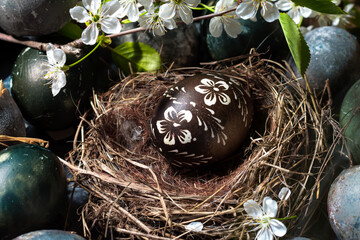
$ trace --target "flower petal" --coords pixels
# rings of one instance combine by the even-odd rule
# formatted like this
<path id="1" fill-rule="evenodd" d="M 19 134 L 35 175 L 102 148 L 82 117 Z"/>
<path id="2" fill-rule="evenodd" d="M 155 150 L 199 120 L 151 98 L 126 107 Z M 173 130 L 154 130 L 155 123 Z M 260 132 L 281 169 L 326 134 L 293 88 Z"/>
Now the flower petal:
<path id="1" fill-rule="evenodd" d="M 179 122 L 180 122 L 184 121 L 189 122 L 191 121 L 193 116 L 191 112 L 192 111 L 186 110 L 181 110 L 178 114 Z"/>
<path id="2" fill-rule="evenodd" d="M 117 0 L 111 0 L 111 1 L 104 3 L 104 4 L 101 10 L 101 16 L 115 17 L 120 14 L 119 13 L 121 5 L 119 1 Z"/>
<path id="3" fill-rule="evenodd" d="M 210 87 L 214 87 L 215 85 L 214 81 L 210 79 L 206 78 L 203 78 L 200 82 L 204 85 Z"/>
<path id="4" fill-rule="evenodd" d="M 169 107 L 165 110 L 164 115 L 165 119 L 168 121 L 172 121 L 177 118 L 177 112 L 174 107 Z"/>
<path id="5" fill-rule="evenodd" d="M 84 7 L 90 11 L 94 14 L 98 14 L 97 13 L 101 6 L 101 0 L 82 0 Z"/>
<path id="6" fill-rule="evenodd" d="M 66 84 L 66 76 L 64 72 L 63 71 L 59 71 L 57 74 L 56 79 L 53 83 L 51 87 L 51 89 L 53 96 L 56 96 L 59 92 Z"/>
<path id="7" fill-rule="evenodd" d="M 305 7 L 301 7 L 300 9 L 301 15 L 305 18 L 311 17 L 309 16 L 312 14 L 312 10 L 308 8 Z"/>
<path id="8" fill-rule="evenodd" d="M 189 231 L 200 232 L 203 228 L 203 224 L 200 222 L 193 222 L 189 223 L 189 224 L 185 226 L 185 229 Z"/>
<path id="9" fill-rule="evenodd" d="M 167 3 L 162 5 L 161 5 L 159 9 L 159 15 L 161 18 L 168 19 L 172 19 L 175 15 L 176 11 L 175 6 L 173 3 Z"/>
<path id="10" fill-rule="evenodd" d="M 46 52 L 49 64 L 54 65 L 56 64 L 56 61 L 54 55 L 55 46 L 54 48 L 53 44 L 49 43 L 46 48 Z"/>
<path id="11" fill-rule="evenodd" d="M 204 99 L 204 103 L 209 106 L 211 106 L 215 104 L 216 104 L 217 99 L 216 94 L 209 92 L 209 93 L 205 95 Z"/>
<path id="12" fill-rule="evenodd" d="M 295 9 L 291 9 L 287 14 L 291 17 L 289 18 L 292 18 L 295 23 L 298 24 L 300 23 L 301 19 L 302 15 L 301 17 L 300 9 L 298 8 L 293 8 Z"/>
<path id="13" fill-rule="evenodd" d="M 96 43 L 99 32 L 98 28 L 96 23 L 91 23 L 82 33 L 82 34 L 81 38 L 84 44 L 89 45 L 94 45 Z"/>
<path id="14" fill-rule="evenodd" d="M 190 7 L 195 7 L 199 5 L 201 1 L 202 0 L 184 0 L 184 1 L 186 4 L 192 6 Z"/>
<path id="15" fill-rule="evenodd" d="M 219 93 L 218 95 L 220 102 L 224 105 L 229 105 L 231 103 L 231 99 L 230 98 L 227 94 L 223 93 Z"/>
<path id="16" fill-rule="evenodd" d="M 188 130 L 180 130 L 180 133 L 178 137 L 179 141 L 183 144 L 190 143 L 192 139 L 192 136 L 190 131 Z"/>
<path id="17" fill-rule="evenodd" d="M 129 19 L 131 22 L 135 22 L 138 21 L 140 13 L 139 14 L 139 10 L 135 3 L 131 3 L 133 4 L 129 4 L 127 10 L 127 15 Z"/>
<path id="18" fill-rule="evenodd" d="M 276 20 L 280 17 L 280 13 L 277 7 L 272 3 L 268 2 L 264 2 L 264 4 L 261 10 L 261 14 L 265 20 L 265 21 L 270 22 L 272 22 Z"/>
<path id="19" fill-rule="evenodd" d="M 288 11 L 294 6 L 294 2 L 293 4 L 290 0 L 279 0 L 279 1 L 275 3 L 278 9 L 282 11 Z"/>
<path id="20" fill-rule="evenodd" d="M 280 199 L 285 201 L 286 200 L 290 197 L 291 191 L 289 188 L 285 187 L 283 187 L 280 191 L 278 195 L 278 196 Z"/>
<path id="21" fill-rule="evenodd" d="M 256 4 L 251 1 L 244 1 L 240 3 L 238 7 L 237 7 L 235 12 L 236 14 L 237 15 L 243 19 L 249 19 L 255 17 L 259 6 L 259 3 L 256 3 Z"/>
<path id="22" fill-rule="evenodd" d="M 56 60 L 56 66 L 60 67 L 64 66 L 64 65 L 66 62 L 66 55 L 64 51 L 60 49 L 56 49 L 53 51 L 53 55 L 55 62 Z"/>
<path id="23" fill-rule="evenodd" d="M 110 18 L 102 19 L 101 22 L 100 21 L 102 31 L 108 34 L 115 34 L 120 32 L 122 27 L 118 19 L 114 17 L 108 17 Z"/>
<path id="24" fill-rule="evenodd" d="M 261 218 L 263 215 L 262 209 L 261 209 L 260 205 L 256 202 L 254 200 L 250 199 L 244 203 L 244 208 L 247 214 L 253 218 L 256 219 Z"/>
<path id="25" fill-rule="evenodd" d="M 66 61 L 66 55 L 63 50 L 55 48 L 51 43 L 49 43 L 46 49 L 46 52 L 49 64 L 55 66 L 60 67 L 64 66 L 64 65 Z"/>
<path id="26" fill-rule="evenodd" d="M 139 3 L 143 6 L 144 6 L 145 9 L 149 12 L 151 12 L 150 8 L 151 9 L 153 9 L 153 1 L 151 0 L 138 0 L 138 4 Z"/>
<path id="27" fill-rule="evenodd" d="M 209 31 L 212 36 L 217 38 L 221 36 L 223 29 L 223 25 L 220 17 L 212 17 L 209 24 Z"/>
<path id="28" fill-rule="evenodd" d="M 285 235 L 287 231 L 287 229 L 285 225 L 281 222 L 280 221 L 275 219 L 271 219 L 270 222 L 270 227 L 273 233 L 274 234 L 279 237 L 281 237 Z"/>
<path id="29" fill-rule="evenodd" d="M 189 24 L 193 22 L 193 17 L 191 9 L 187 6 L 183 4 L 179 10 L 178 9 L 178 14 L 179 14 L 181 19 L 185 24 Z"/>
<path id="30" fill-rule="evenodd" d="M 84 7 L 78 6 L 72 7 L 69 11 L 71 18 L 75 20 L 80 23 L 84 23 L 90 20 L 91 20 L 91 18 L 88 13 L 86 9 Z"/>
<path id="31" fill-rule="evenodd" d="M 163 144 L 170 145 L 175 145 L 175 138 L 174 134 L 170 131 L 168 131 L 164 137 L 163 142 L 165 143 Z"/>
<path id="32" fill-rule="evenodd" d="M 175 29 L 177 27 L 176 23 L 174 19 L 162 19 L 163 22 L 166 28 L 170 30 Z"/>
<path id="33" fill-rule="evenodd" d="M 167 127 L 168 123 L 167 125 L 168 122 L 165 120 L 158 120 L 156 123 L 157 129 L 160 134 L 162 134 L 166 132 L 167 131 Z"/>
<path id="34" fill-rule="evenodd" d="M 215 85 L 215 86 L 223 91 L 227 90 L 229 89 L 229 85 L 224 81 L 217 81 Z"/>
<path id="35" fill-rule="evenodd" d="M 265 197 L 263 200 L 263 207 L 264 213 L 268 216 L 272 218 L 276 216 L 278 209 L 278 207 L 277 202 L 269 197 Z"/>
<path id="36" fill-rule="evenodd" d="M 261 228 L 259 232 L 257 234 L 255 240 L 273 240 L 273 235 L 270 229 L 271 228 L 266 227 L 262 227 L 264 228 Z"/>
<path id="37" fill-rule="evenodd" d="M 226 18 L 226 22 L 224 22 L 224 28 L 226 32 L 229 36 L 233 38 L 237 38 L 237 37 L 242 31 L 242 27 L 241 23 L 236 20 L 235 20 L 231 18 Z"/>

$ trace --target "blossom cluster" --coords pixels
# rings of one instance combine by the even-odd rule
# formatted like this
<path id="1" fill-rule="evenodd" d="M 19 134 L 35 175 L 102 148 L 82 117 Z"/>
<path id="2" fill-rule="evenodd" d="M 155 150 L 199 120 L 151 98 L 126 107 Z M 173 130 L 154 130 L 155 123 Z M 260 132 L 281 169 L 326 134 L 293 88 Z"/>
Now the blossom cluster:
<path id="1" fill-rule="evenodd" d="M 82 42 L 87 45 L 94 45 L 98 40 L 100 31 L 104 34 L 117 34 L 121 32 L 123 19 L 132 22 L 139 22 L 140 27 L 150 31 L 155 35 L 159 36 L 164 35 L 167 30 L 171 30 L 177 27 L 176 20 L 180 20 L 186 24 L 191 24 L 193 20 L 192 10 L 200 4 L 201 0 L 82 0 L 82 6 L 75 6 L 69 10 L 71 17 L 78 22 L 86 24 L 86 27 L 83 31 L 81 37 Z M 210 19 L 209 26 L 209 32 L 214 37 L 220 37 L 224 30 L 229 37 L 236 38 L 242 31 L 242 25 L 238 20 L 240 19 L 256 21 L 256 16 L 259 10 L 261 15 L 265 21 L 270 22 L 277 20 L 280 16 L 280 12 L 286 12 L 294 21 L 297 25 L 301 22 L 302 18 L 313 17 L 317 17 L 320 25 L 328 25 L 330 22 L 333 25 L 342 26 L 349 22 L 350 15 L 329 15 L 317 13 L 305 7 L 298 6 L 290 0 L 243 0 L 239 1 L 229 0 L 218 0 L 213 11 L 217 15 Z M 47 52 L 49 63 L 48 72 L 44 75 L 46 79 L 50 80 L 54 97 L 66 83 L 66 77 L 64 73 L 66 55 L 60 50 L 50 46 Z M 352 3 L 344 7 L 344 12 L 349 12 L 354 6 Z M 332 0 L 337 5 L 341 4 L 341 0 Z"/>
<path id="2" fill-rule="evenodd" d="M 117 34 L 122 30 L 121 21 L 126 18 L 131 22 L 138 22 L 141 27 L 153 32 L 154 35 L 164 35 L 167 30 L 171 30 L 177 27 L 176 20 L 181 20 L 184 24 L 189 24 L 193 22 L 193 17 L 192 10 L 200 4 L 200 0 L 95 0 L 82 0 L 82 6 L 76 6 L 70 9 L 70 14 L 72 18 L 80 23 L 85 23 L 87 26 L 83 32 L 81 38 L 84 44 L 91 45 L 96 44 L 100 29 L 103 33 L 110 34 Z M 218 0 L 214 10 L 215 14 L 220 14 L 211 19 L 209 25 L 209 30 L 212 36 L 219 37 L 224 30 L 230 37 L 235 38 L 242 32 L 242 27 L 238 19 L 251 20 L 255 21 L 258 10 L 266 22 L 272 22 L 278 19 L 281 12 L 287 12 L 297 25 L 304 18 L 313 17 L 318 15 L 319 22 L 324 24 L 330 19 L 335 24 L 340 24 L 341 18 L 346 19 L 347 16 L 336 15 L 330 16 L 314 12 L 308 8 L 297 5 L 290 0 L 243 0 L 239 2 L 232 0 Z M 335 4 L 339 5 L 341 0 L 332 0 Z M 353 6 L 347 6 L 345 11 L 349 11 Z M 226 13 L 221 15 L 224 11 Z"/>

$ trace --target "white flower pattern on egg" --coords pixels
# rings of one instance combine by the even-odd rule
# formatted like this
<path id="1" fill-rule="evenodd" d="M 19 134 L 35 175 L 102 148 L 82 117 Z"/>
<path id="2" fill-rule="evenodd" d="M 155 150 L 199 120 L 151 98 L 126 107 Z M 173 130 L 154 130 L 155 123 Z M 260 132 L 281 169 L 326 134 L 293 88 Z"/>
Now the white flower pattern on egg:
<path id="1" fill-rule="evenodd" d="M 163 141 L 167 145 L 175 145 L 176 138 L 183 144 L 190 143 L 192 139 L 191 131 L 182 128 L 183 126 L 182 124 L 185 122 L 189 123 L 192 119 L 192 113 L 187 110 L 182 110 L 177 112 L 174 107 L 170 107 L 165 110 L 164 114 L 165 120 L 160 120 L 156 122 L 156 127 L 160 134 L 165 134 Z"/>
<path id="2" fill-rule="evenodd" d="M 236 152 L 237 149 L 244 140 L 249 129 L 253 113 L 253 107 L 250 95 L 241 80 L 236 80 L 225 75 L 215 74 L 198 74 L 180 81 L 163 93 L 163 96 L 159 102 L 158 107 L 151 121 L 152 137 L 155 145 L 163 156 L 173 165 L 179 167 L 184 167 L 199 166 L 205 164 L 212 163 L 227 158 Z"/>
<path id="3" fill-rule="evenodd" d="M 196 91 L 202 94 L 205 94 L 204 101 L 206 105 L 211 106 L 216 104 L 218 98 L 221 103 L 225 105 L 229 105 L 231 101 L 230 97 L 226 94 L 223 92 L 229 89 L 229 85 L 225 82 L 224 81 L 220 81 L 214 82 L 214 81 L 207 78 L 205 78 L 201 80 L 201 84 L 195 87 Z"/>

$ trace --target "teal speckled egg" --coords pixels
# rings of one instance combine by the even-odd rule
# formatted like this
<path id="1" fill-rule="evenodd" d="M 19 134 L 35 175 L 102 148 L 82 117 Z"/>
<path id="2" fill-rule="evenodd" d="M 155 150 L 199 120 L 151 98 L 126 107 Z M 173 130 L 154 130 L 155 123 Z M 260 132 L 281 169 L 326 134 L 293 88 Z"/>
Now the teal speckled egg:
<path id="1" fill-rule="evenodd" d="M 350 240 L 356 240 L 360 239 L 360 208 L 358 207 L 360 204 L 360 187 L 359 183 L 360 175 L 360 166 L 356 166 L 351 168 L 343 170 L 339 176 L 335 180 L 332 184 L 330 188 L 327 201 L 328 209 L 328 214 L 331 226 L 339 239 Z"/>

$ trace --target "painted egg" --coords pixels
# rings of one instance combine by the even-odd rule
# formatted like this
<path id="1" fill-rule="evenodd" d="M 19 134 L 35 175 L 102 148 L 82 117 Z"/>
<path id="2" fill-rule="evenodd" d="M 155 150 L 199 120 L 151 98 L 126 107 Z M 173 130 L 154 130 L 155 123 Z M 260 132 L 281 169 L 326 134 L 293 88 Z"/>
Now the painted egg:
<path id="1" fill-rule="evenodd" d="M 350 151 L 354 164 L 360 164 L 360 135 L 358 131 L 360 127 L 360 113 L 358 110 L 360 106 L 360 79 L 354 84 L 353 84 L 346 94 L 342 102 L 340 113 L 340 123 L 344 130 L 344 136 L 345 136 L 349 151 Z"/>
<path id="2" fill-rule="evenodd" d="M 360 58 L 360 46 L 355 36 L 343 29 L 332 26 L 323 26 L 315 29 L 305 34 L 304 38 L 309 47 L 311 57 L 309 65 L 305 73 L 309 83 L 310 88 L 319 92 L 323 91 L 327 81 L 327 79 L 331 90 L 333 99 L 336 102 L 341 101 L 345 94 L 352 84 L 360 78 L 360 70 L 359 66 Z M 305 80 L 302 79 L 293 59 L 294 58 L 289 58 L 289 64 L 293 69 L 296 75 L 299 79 L 302 87 L 306 88 Z"/>
<path id="3" fill-rule="evenodd" d="M 227 76 L 211 74 L 199 74 L 185 79 L 168 89 L 164 94 L 158 105 L 151 122 L 151 128 L 153 141 L 155 145 L 164 157 L 172 164 L 176 166 L 190 166 L 207 164 L 226 159 L 235 153 L 242 144 L 246 137 L 252 121 L 253 111 L 253 105 L 249 93 L 239 80 Z"/>
<path id="4" fill-rule="evenodd" d="M 360 173 L 360 166 L 356 166 L 343 170 L 339 176 L 335 179 L 330 188 L 327 201 L 328 213 L 329 219 L 331 226 L 339 239 L 360 239 L 360 208 L 358 207 L 360 203 L 360 187 L 359 183 Z"/>

